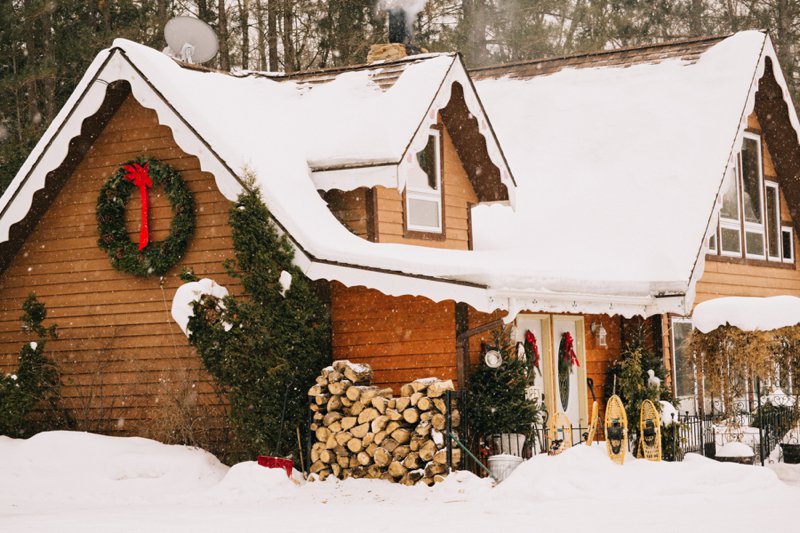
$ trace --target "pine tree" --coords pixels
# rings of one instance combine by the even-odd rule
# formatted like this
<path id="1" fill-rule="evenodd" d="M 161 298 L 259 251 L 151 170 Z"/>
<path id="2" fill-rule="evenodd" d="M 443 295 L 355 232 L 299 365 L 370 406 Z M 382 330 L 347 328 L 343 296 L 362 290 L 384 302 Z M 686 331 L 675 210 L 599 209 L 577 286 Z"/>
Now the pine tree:
<path id="1" fill-rule="evenodd" d="M 231 417 L 245 453 L 251 458 L 257 453 L 274 455 L 287 454 L 296 448 L 295 427 L 305 431 L 308 411 L 306 393 L 318 372 L 330 362 L 330 329 L 328 311 L 318 296 L 313 285 L 293 263 L 293 250 L 285 235 L 279 235 L 258 192 L 242 194 L 229 212 L 236 262 L 227 266 L 241 281 L 245 294 L 242 298 L 228 297 L 221 301 L 208 296 L 194 304 L 194 316 L 189 320 L 190 340 L 197 348 L 206 367 L 227 392 L 231 407 Z M 285 292 L 280 280 L 283 271 L 291 275 L 291 285 Z"/>

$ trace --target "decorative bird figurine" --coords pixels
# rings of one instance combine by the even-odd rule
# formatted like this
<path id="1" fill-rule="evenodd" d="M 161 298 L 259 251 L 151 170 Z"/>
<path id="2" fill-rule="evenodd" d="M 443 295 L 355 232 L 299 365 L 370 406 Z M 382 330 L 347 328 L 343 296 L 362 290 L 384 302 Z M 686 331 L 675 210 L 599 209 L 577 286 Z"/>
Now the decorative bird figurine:
<path id="1" fill-rule="evenodd" d="M 654 370 L 650 369 L 647 372 L 649 376 L 647 382 L 648 386 L 654 388 L 660 388 L 661 384 L 661 379 L 655 376 Z"/>

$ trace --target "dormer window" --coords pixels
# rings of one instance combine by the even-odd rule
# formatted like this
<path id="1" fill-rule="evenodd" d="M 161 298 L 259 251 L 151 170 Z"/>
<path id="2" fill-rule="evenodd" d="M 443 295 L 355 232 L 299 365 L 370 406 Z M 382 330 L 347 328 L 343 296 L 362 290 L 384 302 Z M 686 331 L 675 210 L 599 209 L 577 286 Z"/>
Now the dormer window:
<path id="1" fill-rule="evenodd" d="M 408 230 L 429 233 L 443 233 L 442 214 L 442 176 L 441 153 L 441 138 L 439 130 L 431 130 L 425 148 L 416 155 L 418 166 L 408 179 L 406 194 L 406 225 Z"/>

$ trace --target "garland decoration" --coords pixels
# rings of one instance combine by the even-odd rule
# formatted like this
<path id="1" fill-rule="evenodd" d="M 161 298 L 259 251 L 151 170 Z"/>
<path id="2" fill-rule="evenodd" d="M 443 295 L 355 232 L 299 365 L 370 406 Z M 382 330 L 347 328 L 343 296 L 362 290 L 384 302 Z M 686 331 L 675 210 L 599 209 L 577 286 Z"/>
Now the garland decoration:
<path id="1" fill-rule="evenodd" d="M 561 400 L 562 408 L 566 411 L 569 401 L 570 383 L 569 381 L 573 366 L 579 366 L 579 362 L 574 349 L 574 340 L 572 336 L 569 332 L 565 332 L 562 337 L 559 348 L 558 361 L 558 375 L 559 395 Z"/>
<path id="2" fill-rule="evenodd" d="M 180 260 L 185 251 L 195 226 L 193 197 L 178 171 L 168 165 L 153 159 L 142 157 L 124 163 L 103 186 L 97 199 L 96 214 L 100 236 L 97 246 L 106 251 L 115 269 L 138 276 L 163 275 Z M 148 217 L 149 206 L 147 187 L 162 186 L 172 207 L 173 216 L 170 226 L 170 235 L 163 241 L 150 243 Z M 132 242 L 125 226 L 125 208 L 135 188 L 139 189 L 142 206 L 142 220 L 138 244 Z"/>
<path id="3" fill-rule="evenodd" d="M 528 329 L 525 334 L 524 350 L 525 350 L 526 357 L 531 358 L 533 367 L 535 367 L 541 374 L 540 363 L 540 355 L 535 334 Z"/>

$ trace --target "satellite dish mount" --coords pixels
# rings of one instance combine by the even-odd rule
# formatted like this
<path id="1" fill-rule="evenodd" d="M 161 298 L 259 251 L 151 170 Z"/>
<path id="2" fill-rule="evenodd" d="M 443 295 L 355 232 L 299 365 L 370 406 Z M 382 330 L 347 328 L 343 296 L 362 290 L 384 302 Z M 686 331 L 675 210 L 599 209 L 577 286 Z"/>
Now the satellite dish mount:
<path id="1" fill-rule="evenodd" d="M 166 24 L 164 30 L 164 34 L 168 47 L 165 51 L 170 56 L 190 64 L 201 64 L 210 61 L 217 53 L 219 46 L 217 35 L 209 25 L 199 19 L 185 16 L 171 18 Z"/>

